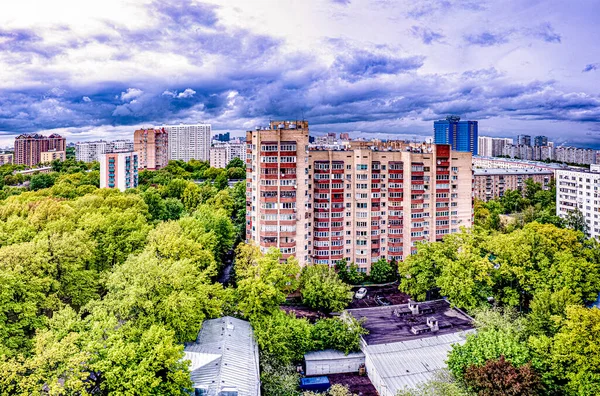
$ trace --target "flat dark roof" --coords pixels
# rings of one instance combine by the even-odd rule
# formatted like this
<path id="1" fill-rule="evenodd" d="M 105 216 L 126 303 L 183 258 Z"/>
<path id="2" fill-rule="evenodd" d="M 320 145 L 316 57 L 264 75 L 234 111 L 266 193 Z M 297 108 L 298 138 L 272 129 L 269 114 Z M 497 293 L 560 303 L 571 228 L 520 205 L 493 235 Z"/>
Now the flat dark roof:
<path id="1" fill-rule="evenodd" d="M 425 338 L 467 330 L 474 328 L 471 318 L 460 310 L 452 308 L 446 300 L 434 300 L 436 301 L 418 302 L 419 314 L 413 314 L 406 304 L 375 307 L 371 308 L 350 309 L 346 311 L 358 320 L 366 318 L 363 327 L 369 331 L 368 335 L 362 336 L 368 345 L 373 345 L 398 342 Z M 423 329 L 428 328 L 427 317 L 435 317 L 438 321 L 439 330 L 434 332 L 425 332 L 415 335 L 411 329 Z"/>

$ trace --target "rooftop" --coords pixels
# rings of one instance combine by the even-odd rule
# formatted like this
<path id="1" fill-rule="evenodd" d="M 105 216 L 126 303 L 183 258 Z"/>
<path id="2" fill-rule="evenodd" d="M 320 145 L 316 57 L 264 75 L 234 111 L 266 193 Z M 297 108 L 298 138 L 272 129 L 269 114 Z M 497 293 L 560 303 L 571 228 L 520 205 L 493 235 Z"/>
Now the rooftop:
<path id="1" fill-rule="evenodd" d="M 362 337 L 368 346 L 429 338 L 473 329 L 472 319 L 459 309 L 452 308 L 446 300 L 437 300 L 433 301 L 385 306 L 371 308 L 351 309 L 346 311 L 358 320 L 366 317 L 366 321 L 363 326 L 370 333 Z M 431 317 L 437 320 L 437 330 L 431 328 Z"/>
<path id="2" fill-rule="evenodd" d="M 474 168 L 474 176 L 489 175 L 522 175 L 526 174 L 537 175 L 551 175 L 555 172 L 549 169 L 523 168 L 492 168 L 486 169 Z"/>
<path id="3" fill-rule="evenodd" d="M 195 343 L 187 344 L 184 350 L 185 355 L 184 359 L 191 361 L 190 370 L 191 378 L 195 388 L 206 389 L 205 396 L 214 396 L 219 395 L 221 391 L 237 392 L 237 396 L 258 396 L 260 387 L 258 350 L 250 323 L 233 317 L 226 316 L 224 317 L 205 321 Z"/>

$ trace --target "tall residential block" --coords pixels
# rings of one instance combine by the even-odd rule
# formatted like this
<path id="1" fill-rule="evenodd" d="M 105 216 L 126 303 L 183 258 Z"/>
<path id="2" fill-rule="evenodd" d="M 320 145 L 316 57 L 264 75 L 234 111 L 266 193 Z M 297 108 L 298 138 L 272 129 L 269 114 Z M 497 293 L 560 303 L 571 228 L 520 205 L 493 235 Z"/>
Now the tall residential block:
<path id="1" fill-rule="evenodd" d="M 544 146 L 548 146 L 548 138 L 545 136 L 535 136 L 534 141 L 534 146 L 539 147 Z"/>
<path id="2" fill-rule="evenodd" d="M 529 135 L 518 135 L 517 138 L 517 145 L 520 145 L 531 146 L 531 136 Z"/>
<path id="3" fill-rule="evenodd" d="M 132 188 L 138 187 L 138 173 L 139 157 L 137 152 L 130 151 L 128 152 L 123 152 L 105 153 L 100 156 L 100 188 L 117 188 L 122 191 Z"/>
<path id="4" fill-rule="evenodd" d="M 139 129 L 134 132 L 134 151 L 138 153 L 139 157 L 139 170 L 155 170 L 160 169 L 168 165 L 168 132 L 163 128 L 151 128 L 147 129 Z"/>
<path id="5" fill-rule="evenodd" d="M 226 143 L 218 143 L 213 145 L 210 149 L 210 166 L 217 168 L 225 168 L 230 161 L 235 158 L 240 158 L 245 164 L 247 155 L 246 152 L 246 143 L 238 143 L 228 142 Z"/>
<path id="6" fill-rule="evenodd" d="M 556 214 L 562 218 L 566 218 L 570 212 L 578 209 L 583 215 L 586 226 L 586 232 L 589 237 L 600 238 L 600 194 L 598 191 L 600 184 L 600 165 L 591 164 L 589 170 L 572 168 L 556 170 Z"/>
<path id="7" fill-rule="evenodd" d="M 478 155 L 478 121 L 461 121 L 459 116 L 449 116 L 444 120 L 434 121 L 434 144 L 449 144 L 453 150 L 464 152 L 469 152 L 473 155 Z"/>
<path id="8" fill-rule="evenodd" d="M 496 138 L 485 136 L 478 136 L 478 155 L 486 157 L 493 157 L 503 155 L 503 149 L 505 145 L 512 145 L 513 141 L 509 138 Z"/>
<path id="9" fill-rule="evenodd" d="M 168 134 L 168 148 L 169 152 L 168 156 L 169 160 L 181 160 L 187 162 L 192 159 L 209 161 L 210 157 L 211 135 L 211 124 L 203 124 L 189 125 L 181 124 L 179 125 L 171 125 L 160 127 L 165 129 Z"/>
<path id="10" fill-rule="evenodd" d="M 100 140 L 101 141 L 78 142 L 75 146 L 75 157 L 77 161 L 92 162 L 99 161 L 101 155 L 108 152 L 109 142 Z"/>
<path id="11" fill-rule="evenodd" d="M 31 166 L 37 165 L 42 162 L 41 153 L 51 151 L 66 151 L 66 139 L 57 134 L 52 134 L 48 137 L 38 134 L 23 134 L 15 138 L 14 157 L 15 164 L 21 164 Z"/>
<path id="12" fill-rule="evenodd" d="M 317 146 L 307 149 L 308 137 L 308 123 L 304 122 L 272 122 L 269 128 L 248 132 L 247 239 L 255 241 L 263 251 L 272 246 L 279 248 L 285 258 L 295 254 L 302 266 L 311 263 L 333 265 L 342 259 L 356 263 L 362 272 L 368 272 L 372 263 L 382 258 L 401 260 L 415 251 L 417 242 L 439 240 L 445 235 L 459 231 L 460 227 L 470 227 L 472 223 L 472 153 L 454 151 L 447 145 L 416 145 L 404 142 L 353 142 L 344 149 L 334 149 Z"/>

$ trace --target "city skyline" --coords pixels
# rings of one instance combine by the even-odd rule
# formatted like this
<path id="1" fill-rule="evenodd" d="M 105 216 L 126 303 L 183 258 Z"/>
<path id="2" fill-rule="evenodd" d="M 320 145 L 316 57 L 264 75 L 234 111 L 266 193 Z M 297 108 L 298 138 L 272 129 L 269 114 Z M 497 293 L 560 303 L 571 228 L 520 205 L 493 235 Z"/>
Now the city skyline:
<path id="1" fill-rule="evenodd" d="M 594 89 L 600 70 L 600 44 L 593 39 L 600 31 L 593 18 L 600 13 L 599 3 L 530 2 L 525 6 L 517 2 L 427 1 L 415 6 L 408 2 L 344 0 L 257 2 L 229 1 L 225 6 L 216 1 L 194 2 L 137 1 L 125 3 L 113 0 L 83 6 L 64 0 L 48 4 L 31 0 L 0 7 L 0 145 L 10 144 L 22 132 L 59 133 L 70 141 L 124 138 L 140 128 L 168 124 L 209 122 L 214 132 L 232 131 L 237 137 L 270 119 L 308 119 L 313 133 L 348 132 L 370 138 L 430 138 L 433 134 L 433 121 L 451 114 L 479 121 L 480 136 L 515 137 L 520 134 L 547 136 L 556 143 L 600 148 L 600 99 Z M 462 24 L 443 22 L 462 19 Z"/>

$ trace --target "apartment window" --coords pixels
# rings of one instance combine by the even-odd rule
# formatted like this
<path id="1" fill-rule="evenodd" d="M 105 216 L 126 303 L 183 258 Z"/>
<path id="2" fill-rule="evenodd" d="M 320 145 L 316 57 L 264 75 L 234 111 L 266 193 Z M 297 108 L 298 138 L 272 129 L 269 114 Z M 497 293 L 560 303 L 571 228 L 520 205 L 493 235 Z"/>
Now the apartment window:
<path id="1" fill-rule="evenodd" d="M 294 156 L 283 156 L 280 158 L 280 162 L 283 163 L 296 163 L 296 157 Z"/>
<path id="2" fill-rule="evenodd" d="M 294 144 L 281 144 L 281 151 L 296 151 L 296 145 Z"/>
<path id="3" fill-rule="evenodd" d="M 356 223 L 356 226 L 360 228 L 361 227 L 367 227 L 367 222 L 360 221 Z"/>
<path id="4" fill-rule="evenodd" d="M 366 170 L 368 169 L 368 165 L 366 164 L 357 164 L 357 168 L 355 169 L 360 170 Z"/>
<path id="5" fill-rule="evenodd" d="M 277 145 L 261 145 L 261 151 L 277 151 L 278 149 Z"/>
<path id="6" fill-rule="evenodd" d="M 274 156 L 262 156 L 261 158 L 261 162 L 266 163 L 277 163 L 277 161 L 278 157 Z"/>

